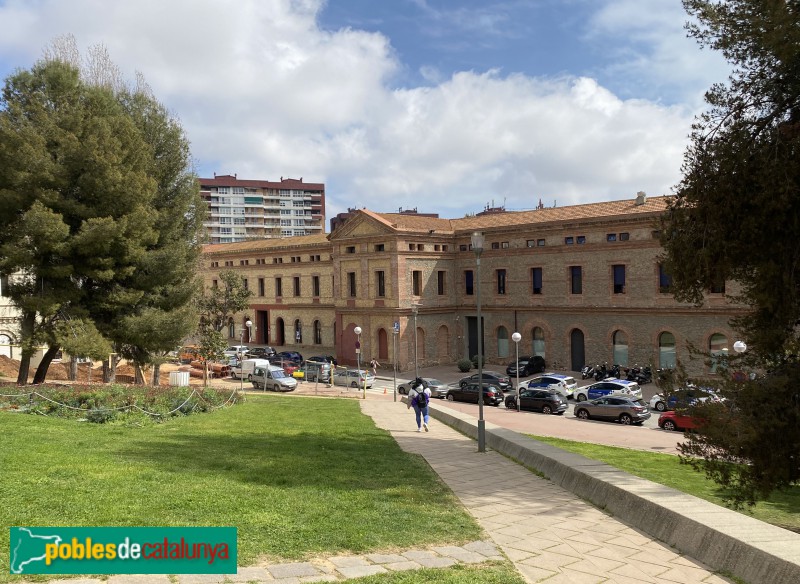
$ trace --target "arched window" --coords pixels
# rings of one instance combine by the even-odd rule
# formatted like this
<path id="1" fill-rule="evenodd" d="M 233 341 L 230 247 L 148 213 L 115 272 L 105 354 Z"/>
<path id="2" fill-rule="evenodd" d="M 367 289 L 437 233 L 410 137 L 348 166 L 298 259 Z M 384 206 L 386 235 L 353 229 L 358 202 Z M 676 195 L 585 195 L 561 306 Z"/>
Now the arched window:
<path id="1" fill-rule="evenodd" d="M 234 338 L 236 337 L 235 324 L 233 318 L 231 317 L 228 322 L 228 332 L 229 338 Z"/>
<path id="2" fill-rule="evenodd" d="M 613 333 L 612 341 L 613 345 L 613 361 L 614 363 L 624 367 L 628 366 L 628 344 L 627 335 L 622 331 L 618 330 Z"/>
<path id="3" fill-rule="evenodd" d="M 532 349 L 533 355 L 538 356 L 545 358 L 545 341 L 544 332 L 541 327 L 534 327 L 532 337 L 533 335 L 533 340 Z"/>
<path id="4" fill-rule="evenodd" d="M 720 333 L 714 333 L 709 340 L 709 351 L 711 358 L 711 366 L 710 373 L 716 373 L 717 368 L 721 357 L 727 357 L 728 353 L 728 340 L 726 336 Z"/>
<path id="5" fill-rule="evenodd" d="M 676 346 L 674 334 L 667 332 L 663 332 L 659 337 L 659 368 L 670 369 L 675 368 L 676 364 Z"/>
<path id="6" fill-rule="evenodd" d="M 313 325 L 314 329 L 314 344 L 322 344 L 322 339 L 321 324 L 319 320 L 315 320 Z"/>
<path id="7" fill-rule="evenodd" d="M 503 358 L 509 356 L 509 343 L 508 332 L 505 327 L 502 326 L 498 328 L 497 335 L 497 349 L 498 357 Z"/>

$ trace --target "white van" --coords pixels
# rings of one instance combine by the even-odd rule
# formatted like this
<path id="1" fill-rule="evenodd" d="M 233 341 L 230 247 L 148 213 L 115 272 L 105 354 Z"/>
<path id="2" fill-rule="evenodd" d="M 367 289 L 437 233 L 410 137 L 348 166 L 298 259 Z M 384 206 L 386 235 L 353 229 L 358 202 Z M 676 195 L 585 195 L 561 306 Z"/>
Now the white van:
<path id="1" fill-rule="evenodd" d="M 236 379 L 243 378 L 249 381 L 256 367 L 268 368 L 271 364 L 267 359 L 245 359 L 238 364 L 231 367 L 231 376 Z"/>
<path id="2" fill-rule="evenodd" d="M 266 366 L 268 367 L 257 366 L 251 375 L 250 380 L 255 388 L 274 391 L 293 391 L 297 386 L 297 380 L 291 376 L 287 376 L 281 367 L 273 365 Z"/>

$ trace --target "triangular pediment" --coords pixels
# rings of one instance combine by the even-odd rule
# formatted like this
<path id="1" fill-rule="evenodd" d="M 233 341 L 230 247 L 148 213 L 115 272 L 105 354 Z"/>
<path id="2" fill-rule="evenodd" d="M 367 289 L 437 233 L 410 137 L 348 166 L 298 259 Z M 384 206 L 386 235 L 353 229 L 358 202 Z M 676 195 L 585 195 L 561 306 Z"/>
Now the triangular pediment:
<path id="1" fill-rule="evenodd" d="M 340 227 L 330 234 L 330 241 L 334 241 L 345 238 L 383 236 L 396 234 L 396 229 L 384 219 L 369 211 L 363 210 L 358 210 Z"/>

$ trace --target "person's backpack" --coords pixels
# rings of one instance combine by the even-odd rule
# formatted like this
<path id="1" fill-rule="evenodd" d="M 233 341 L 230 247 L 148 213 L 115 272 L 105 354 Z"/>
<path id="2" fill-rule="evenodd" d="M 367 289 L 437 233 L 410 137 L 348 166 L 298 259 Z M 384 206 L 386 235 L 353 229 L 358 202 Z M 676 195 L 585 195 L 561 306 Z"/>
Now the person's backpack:
<path id="1" fill-rule="evenodd" d="M 428 405 L 429 397 L 424 391 L 424 387 L 420 387 L 415 390 L 418 392 L 414 399 L 416 404 L 419 409 L 423 409 Z"/>

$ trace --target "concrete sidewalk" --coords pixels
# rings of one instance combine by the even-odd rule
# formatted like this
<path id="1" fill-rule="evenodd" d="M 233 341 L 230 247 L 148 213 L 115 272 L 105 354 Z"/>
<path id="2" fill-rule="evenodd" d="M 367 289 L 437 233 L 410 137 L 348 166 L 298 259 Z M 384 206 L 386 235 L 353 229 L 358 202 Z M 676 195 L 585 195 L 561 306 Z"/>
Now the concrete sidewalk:
<path id="1" fill-rule="evenodd" d="M 388 430 L 404 450 L 422 455 L 529 582 L 545 581 L 549 584 L 615 583 L 619 584 L 658 583 L 698 583 L 719 584 L 732 581 L 714 574 L 711 569 L 694 559 L 677 553 L 668 546 L 606 514 L 567 491 L 493 451 L 478 453 L 475 441 L 432 419 L 430 433 L 417 433 L 413 414 L 400 402 L 367 400 L 361 402 L 362 411 L 373 418 L 377 426 Z"/>

